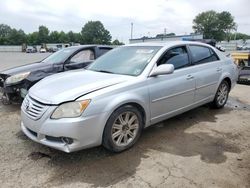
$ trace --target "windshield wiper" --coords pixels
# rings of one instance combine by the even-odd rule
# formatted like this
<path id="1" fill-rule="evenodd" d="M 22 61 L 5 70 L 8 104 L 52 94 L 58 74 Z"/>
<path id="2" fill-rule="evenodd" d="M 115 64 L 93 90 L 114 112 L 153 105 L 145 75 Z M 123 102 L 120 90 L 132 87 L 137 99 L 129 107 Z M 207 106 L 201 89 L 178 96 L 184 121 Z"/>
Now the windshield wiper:
<path id="1" fill-rule="evenodd" d="M 103 70 L 97 70 L 97 72 L 107 73 L 114 74 L 114 72 Z"/>

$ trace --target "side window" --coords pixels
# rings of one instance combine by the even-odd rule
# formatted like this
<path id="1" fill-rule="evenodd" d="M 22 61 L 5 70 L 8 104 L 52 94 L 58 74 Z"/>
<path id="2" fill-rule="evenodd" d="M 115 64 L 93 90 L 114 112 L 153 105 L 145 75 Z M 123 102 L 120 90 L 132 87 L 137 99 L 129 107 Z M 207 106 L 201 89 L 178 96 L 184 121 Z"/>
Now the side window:
<path id="1" fill-rule="evenodd" d="M 213 50 L 207 47 L 201 46 L 190 45 L 189 47 L 192 55 L 194 65 L 195 64 L 199 64 L 211 62 L 219 60 L 218 56 L 217 56 Z"/>
<path id="2" fill-rule="evenodd" d="M 173 64 L 175 69 L 178 69 L 184 67 L 189 66 L 189 60 L 187 51 L 186 47 L 182 46 L 180 47 L 173 48 L 169 50 L 168 50 L 160 60 L 158 63 L 158 66 L 162 64 Z"/>
<path id="3" fill-rule="evenodd" d="M 94 56 L 94 52 L 92 50 L 88 49 L 87 50 L 83 50 L 79 52 L 72 57 L 70 61 L 70 63 L 82 63 L 90 61 L 95 59 Z"/>
<path id="4" fill-rule="evenodd" d="M 106 53 L 112 49 L 110 48 L 99 48 L 100 55 L 102 55 Z"/>

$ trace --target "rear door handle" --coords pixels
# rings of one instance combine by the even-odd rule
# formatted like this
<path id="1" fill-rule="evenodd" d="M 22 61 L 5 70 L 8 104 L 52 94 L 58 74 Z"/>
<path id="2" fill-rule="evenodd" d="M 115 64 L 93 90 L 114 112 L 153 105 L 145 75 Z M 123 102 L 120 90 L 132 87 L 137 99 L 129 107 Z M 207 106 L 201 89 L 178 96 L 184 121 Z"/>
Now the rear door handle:
<path id="1" fill-rule="evenodd" d="M 194 76 L 190 75 L 189 75 L 185 78 L 188 80 L 190 80 L 194 78 Z"/>
<path id="2" fill-rule="evenodd" d="M 216 70 L 217 72 L 221 72 L 222 70 L 223 69 L 218 67 Z"/>

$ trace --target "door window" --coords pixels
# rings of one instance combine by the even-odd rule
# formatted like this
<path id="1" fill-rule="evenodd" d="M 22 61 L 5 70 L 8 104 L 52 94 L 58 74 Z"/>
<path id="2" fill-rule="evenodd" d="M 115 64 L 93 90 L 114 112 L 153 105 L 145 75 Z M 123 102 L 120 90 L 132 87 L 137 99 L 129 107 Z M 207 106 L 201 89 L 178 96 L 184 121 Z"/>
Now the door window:
<path id="1" fill-rule="evenodd" d="M 70 63 L 82 63 L 94 60 L 94 52 L 92 50 L 88 49 L 89 50 L 83 50 L 79 52 L 72 57 L 70 61 Z"/>
<path id="2" fill-rule="evenodd" d="M 218 56 L 217 56 L 213 50 L 207 47 L 201 46 L 190 45 L 189 47 L 192 55 L 193 63 L 195 64 L 199 64 L 211 62 L 219 60 Z"/>
<path id="3" fill-rule="evenodd" d="M 189 60 L 187 51 L 186 47 L 182 46 L 180 47 L 173 48 L 169 50 L 168 50 L 166 54 L 162 57 L 158 63 L 158 66 L 162 64 L 173 64 L 175 69 L 178 69 L 184 67 L 189 66 Z"/>

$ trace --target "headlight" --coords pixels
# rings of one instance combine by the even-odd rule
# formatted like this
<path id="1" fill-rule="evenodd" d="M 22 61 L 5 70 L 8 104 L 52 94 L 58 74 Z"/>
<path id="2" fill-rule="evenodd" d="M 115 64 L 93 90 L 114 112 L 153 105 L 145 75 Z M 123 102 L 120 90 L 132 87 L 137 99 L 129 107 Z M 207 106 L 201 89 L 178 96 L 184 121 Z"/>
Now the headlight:
<path id="1" fill-rule="evenodd" d="M 86 109 L 90 102 L 90 100 L 82 100 L 84 101 L 80 101 L 70 102 L 62 104 L 58 107 L 56 109 L 53 113 L 51 117 L 52 119 L 69 118 L 79 117 L 84 111 Z"/>
<path id="2" fill-rule="evenodd" d="M 24 72 L 26 73 L 22 73 L 11 76 L 6 79 L 5 83 L 8 84 L 13 84 L 21 81 L 29 76 L 30 72 Z"/>

